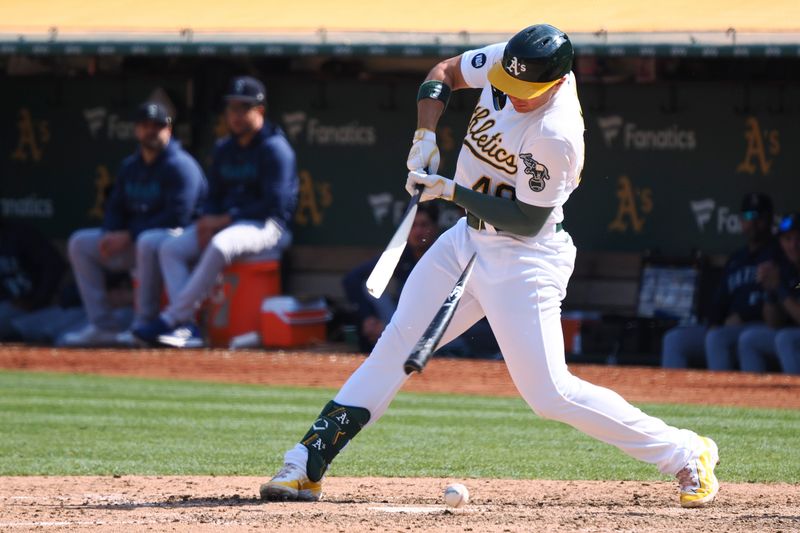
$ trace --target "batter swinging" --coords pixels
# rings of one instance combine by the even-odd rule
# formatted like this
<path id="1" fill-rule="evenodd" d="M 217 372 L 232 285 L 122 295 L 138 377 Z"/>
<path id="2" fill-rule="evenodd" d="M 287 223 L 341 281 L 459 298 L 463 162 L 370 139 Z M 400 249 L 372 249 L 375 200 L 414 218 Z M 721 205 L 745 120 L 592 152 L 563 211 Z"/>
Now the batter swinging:
<path id="1" fill-rule="evenodd" d="M 578 185 L 584 158 L 583 121 L 572 68 L 573 50 L 568 36 L 550 25 L 535 25 L 523 30 L 506 43 L 491 45 L 441 62 L 432 69 L 418 94 L 418 126 L 408 160 L 409 173 L 406 187 L 411 194 L 418 183 L 425 186 L 421 201 L 443 198 L 464 207 L 469 214 L 441 236 L 415 267 L 404 287 L 396 312 L 370 355 L 323 410 L 302 440 L 285 454 L 285 464 L 278 474 L 261 488 L 262 499 L 318 500 L 321 494 L 321 480 L 330 462 L 362 427 L 379 419 L 407 378 L 402 365 L 474 251 L 478 259 L 469 284 L 442 343 L 454 338 L 485 315 L 489 319 L 516 388 L 539 416 L 564 422 L 638 459 L 656 465 L 661 472 L 678 476 L 682 507 L 704 507 L 714 499 L 720 487 L 713 471 L 718 459 L 717 444 L 688 430 L 674 428 L 628 404 L 620 395 L 576 378 L 566 367 L 559 309 L 574 265 L 576 250 L 568 233 L 562 229 L 562 206 Z M 483 90 L 468 127 L 453 180 L 437 175 L 438 155 L 434 131 L 452 90 L 468 88 Z"/>

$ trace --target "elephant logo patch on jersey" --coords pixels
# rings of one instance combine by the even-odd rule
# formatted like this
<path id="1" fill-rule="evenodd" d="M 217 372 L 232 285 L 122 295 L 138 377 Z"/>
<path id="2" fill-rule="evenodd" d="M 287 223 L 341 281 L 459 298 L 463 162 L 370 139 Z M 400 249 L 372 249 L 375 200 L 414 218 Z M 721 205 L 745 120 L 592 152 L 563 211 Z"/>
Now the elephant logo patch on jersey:
<path id="1" fill-rule="evenodd" d="M 520 154 L 520 156 L 525 165 L 525 169 L 524 172 L 532 176 L 529 180 L 529 187 L 535 192 L 540 192 L 545 189 L 546 181 L 550 179 L 549 172 L 546 166 L 536 161 L 530 153 Z"/>

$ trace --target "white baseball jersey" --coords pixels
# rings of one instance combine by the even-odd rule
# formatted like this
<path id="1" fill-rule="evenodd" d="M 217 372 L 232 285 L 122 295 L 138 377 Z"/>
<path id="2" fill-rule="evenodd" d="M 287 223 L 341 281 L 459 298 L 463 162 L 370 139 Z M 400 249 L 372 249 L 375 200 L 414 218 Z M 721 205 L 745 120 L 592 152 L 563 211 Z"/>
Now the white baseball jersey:
<path id="1" fill-rule="evenodd" d="M 509 101 L 501 111 L 495 111 L 492 101 L 492 90 L 486 75 L 493 64 L 501 60 L 506 43 L 499 43 L 464 53 L 461 60 L 461 68 L 464 79 L 471 88 L 482 88 L 480 99 L 471 117 L 458 159 L 455 180 L 459 185 L 488 194 L 513 198 L 534 206 L 554 208 L 547 222 L 557 223 L 563 220 L 562 206 L 579 183 L 584 159 L 584 124 L 574 76 L 571 72 L 566 81 L 546 105 L 532 112 L 518 114 Z"/>
<path id="2" fill-rule="evenodd" d="M 662 472 L 675 474 L 693 457 L 701 442 L 694 432 L 673 427 L 633 406 L 613 391 L 584 382 L 570 373 L 566 365 L 561 320 L 561 306 L 574 265 L 576 249 L 568 232 L 551 228 L 530 238 L 468 226 L 464 217 L 439 237 L 415 266 L 403 288 L 398 307 L 371 354 L 343 386 L 334 400 L 339 404 L 369 409 L 371 425 L 381 417 L 407 378 L 402 365 L 438 311 L 472 254 L 476 254 L 475 268 L 440 345 L 448 343 L 485 315 L 490 324 L 516 387 L 532 409 L 543 416 L 564 422 L 641 460 L 657 465 Z M 457 164 L 456 181 L 463 186 L 498 196 L 515 197 L 528 204 L 554 208 L 548 221 L 556 223 L 563 219 L 562 206 L 578 184 L 584 156 L 583 123 L 572 73 L 547 105 L 529 113 L 517 113 L 509 102 L 500 112 L 493 109 L 491 88 L 485 76 L 492 64 L 502 58 L 504 43 L 465 53 L 460 66 L 468 85 L 484 89 L 471 120 Z M 285 462 L 304 467 L 309 451 L 300 443 L 286 453 Z"/>

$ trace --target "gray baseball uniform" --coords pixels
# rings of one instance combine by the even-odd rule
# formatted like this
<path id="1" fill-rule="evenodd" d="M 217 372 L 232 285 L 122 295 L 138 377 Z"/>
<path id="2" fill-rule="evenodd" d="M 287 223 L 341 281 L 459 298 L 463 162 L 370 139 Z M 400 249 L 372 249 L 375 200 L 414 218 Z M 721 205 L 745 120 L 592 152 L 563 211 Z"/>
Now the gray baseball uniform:
<path id="1" fill-rule="evenodd" d="M 133 269 L 138 285 L 136 299 L 138 303 L 135 324 L 143 323 L 157 316 L 161 285 L 157 254 L 159 246 L 170 234 L 169 228 L 180 228 L 188 225 L 205 193 L 206 183 L 202 170 L 194 159 L 182 149 L 178 141 L 172 139 L 151 164 L 145 162 L 139 150 L 124 160 L 118 173 L 117 180 L 107 201 L 103 227 L 80 230 L 73 234 L 69 243 L 69 256 L 90 323 L 100 330 L 118 330 L 126 326 L 113 321 L 105 290 L 104 270 L 122 270 Z M 134 244 L 111 257 L 102 258 L 98 246 L 104 232 L 128 231 Z"/>

